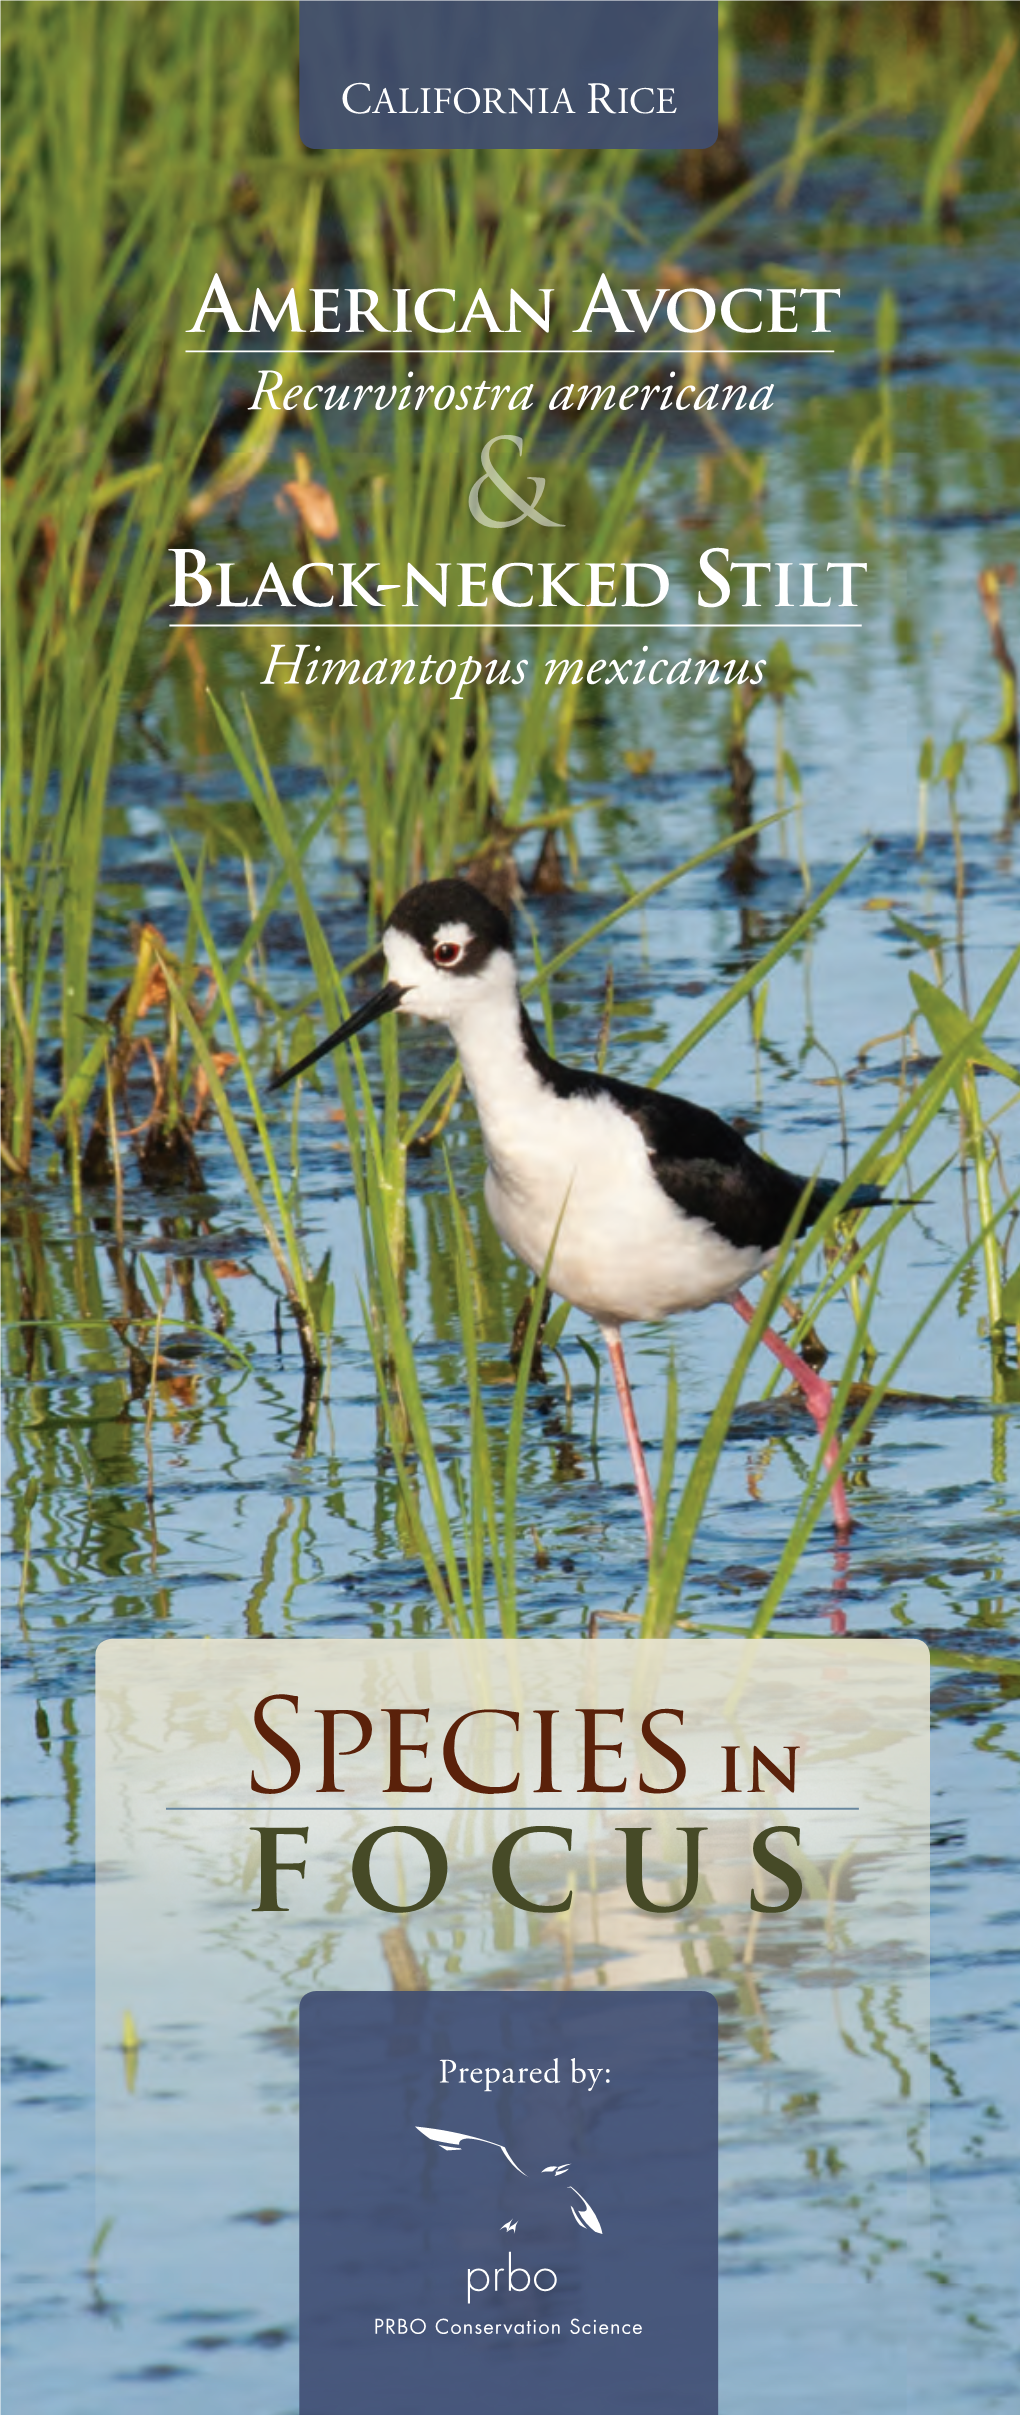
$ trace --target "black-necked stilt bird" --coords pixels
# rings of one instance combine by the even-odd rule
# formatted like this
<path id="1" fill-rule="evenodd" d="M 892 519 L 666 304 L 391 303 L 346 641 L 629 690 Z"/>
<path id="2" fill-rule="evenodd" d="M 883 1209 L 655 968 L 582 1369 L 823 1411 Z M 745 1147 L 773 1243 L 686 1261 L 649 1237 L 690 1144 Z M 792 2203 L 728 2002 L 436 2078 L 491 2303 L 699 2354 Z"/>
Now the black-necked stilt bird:
<path id="1" fill-rule="evenodd" d="M 761 1158 L 718 1115 L 682 1099 L 558 1062 L 546 1052 L 520 999 L 509 924 L 502 911 L 465 880 L 450 878 L 423 883 L 406 893 L 392 910 L 382 938 L 389 980 L 336 1031 L 273 1081 L 278 1088 L 381 1016 L 395 1009 L 448 1027 L 479 1114 L 487 1160 L 485 1201 L 502 1241 L 537 1274 L 548 1264 L 549 1289 L 588 1313 L 602 1327 L 613 1373 L 650 1546 L 655 1508 L 624 1360 L 620 1327 L 728 1301 L 748 1323 L 754 1314 L 741 1286 L 770 1262 L 798 1210 L 810 1224 L 839 1186 L 828 1180 L 807 1181 Z M 833 1410 L 831 1387 L 769 1328 L 761 1339 L 798 1384 L 821 1437 Z M 842 1479 L 834 1476 L 830 1502 L 838 1531 L 851 1524 Z M 863 1185 L 848 1202 L 854 1209 L 880 1203 L 881 1192 Z M 825 1463 L 832 1470 L 839 1451 L 834 1431 L 826 1440 Z"/>

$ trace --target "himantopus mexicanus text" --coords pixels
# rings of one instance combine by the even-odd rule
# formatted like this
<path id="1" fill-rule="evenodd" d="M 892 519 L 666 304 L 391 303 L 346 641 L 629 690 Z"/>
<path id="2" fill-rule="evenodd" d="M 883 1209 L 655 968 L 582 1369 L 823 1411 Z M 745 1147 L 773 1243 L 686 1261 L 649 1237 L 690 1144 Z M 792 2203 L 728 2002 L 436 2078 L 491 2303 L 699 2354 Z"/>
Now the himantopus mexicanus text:
<path id="1" fill-rule="evenodd" d="M 509 924 L 500 909 L 465 880 L 450 877 L 417 885 L 397 901 L 383 934 L 388 981 L 336 1031 L 274 1080 L 277 1088 L 392 1009 L 447 1025 L 479 1114 L 487 1160 L 485 1201 L 501 1239 L 537 1275 L 549 1261 L 549 1289 L 590 1314 L 604 1332 L 650 1547 L 655 1508 L 623 1356 L 621 1326 L 728 1301 L 747 1322 L 754 1316 L 742 1284 L 770 1263 L 797 1212 L 810 1224 L 839 1187 L 827 1179 L 810 1182 L 762 1159 L 717 1115 L 685 1100 L 553 1060 L 543 1046 L 520 999 Z M 799 1386 L 821 1437 L 833 1407 L 830 1386 L 769 1328 L 761 1338 Z M 836 1529 L 850 1526 L 844 1486 L 838 1474 L 830 1487 Z M 851 1194 L 853 1209 L 879 1204 L 882 1194 L 869 1184 Z M 826 1442 L 825 1463 L 832 1470 L 839 1451 L 834 1431 Z"/>

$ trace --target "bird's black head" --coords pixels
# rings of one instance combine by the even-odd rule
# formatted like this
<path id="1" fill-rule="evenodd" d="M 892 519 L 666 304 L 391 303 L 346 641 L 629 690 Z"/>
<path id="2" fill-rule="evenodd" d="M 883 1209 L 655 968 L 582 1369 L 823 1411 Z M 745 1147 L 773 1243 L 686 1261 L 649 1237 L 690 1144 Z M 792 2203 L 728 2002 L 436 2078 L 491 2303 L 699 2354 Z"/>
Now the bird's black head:
<path id="1" fill-rule="evenodd" d="M 455 1032 L 482 1001 L 496 992 L 517 996 L 510 927 L 504 914 L 479 890 L 463 879 L 450 878 L 424 883 L 406 893 L 395 905 L 383 933 L 383 949 L 392 988 L 399 990 L 400 1008 L 425 1020 L 442 1022 Z"/>
<path id="2" fill-rule="evenodd" d="M 507 1002 L 517 999 L 510 926 L 504 914 L 470 883 L 456 877 L 422 883 L 405 893 L 392 910 L 382 934 L 388 977 L 385 987 L 368 1000 L 336 1031 L 269 1085 L 278 1088 L 373 1021 L 395 1009 L 456 1028 L 480 992 L 498 990 Z"/>
<path id="3" fill-rule="evenodd" d="M 396 972 L 395 958 L 402 956 L 401 941 L 410 941 L 432 968 L 462 978 L 479 974 L 495 950 L 512 953 L 512 939 L 508 919 L 479 889 L 464 879 L 453 877 L 422 883 L 403 894 L 393 909 L 385 926 L 384 945 L 389 970 Z"/>

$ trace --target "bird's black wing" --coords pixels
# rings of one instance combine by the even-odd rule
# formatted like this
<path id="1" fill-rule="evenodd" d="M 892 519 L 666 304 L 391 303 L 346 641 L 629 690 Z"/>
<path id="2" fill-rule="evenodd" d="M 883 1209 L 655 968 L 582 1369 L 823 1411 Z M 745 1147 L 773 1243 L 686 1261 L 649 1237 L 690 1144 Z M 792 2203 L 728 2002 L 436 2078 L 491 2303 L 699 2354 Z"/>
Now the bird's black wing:
<path id="1" fill-rule="evenodd" d="M 685 1215 L 701 1218 L 735 1247 L 769 1250 L 778 1246 L 802 1201 L 805 1223 L 812 1223 L 837 1186 L 797 1176 L 759 1156 L 738 1133 L 710 1111 L 677 1097 L 614 1081 L 611 1091 L 636 1123 L 648 1148 L 652 1169 L 663 1190 Z"/>
<path id="2" fill-rule="evenodd" d="M 772 1249 L 780 1243 L 800 1203 L 804 1201 L 803 1222 L 812 1224 L 839 1186 L 831 1180 L 799 1177 L 761 1158 L 744 1139 L 712 1111 L 671 1094 L 654 1091 L 611 1076 L 585 1072 L 550 1058 L 522 1009 L 522 1028 L 528 1055 L 559 1098 L 607 1095 L 635 1122 L 645 1142 L 654 1173 L 663 1190 L 684 1214 L 702 1219 L 736 1248 Z M 854 1205 L 876 1204 L 881 1195 L 871 1190 L 854 1197 Z"/>

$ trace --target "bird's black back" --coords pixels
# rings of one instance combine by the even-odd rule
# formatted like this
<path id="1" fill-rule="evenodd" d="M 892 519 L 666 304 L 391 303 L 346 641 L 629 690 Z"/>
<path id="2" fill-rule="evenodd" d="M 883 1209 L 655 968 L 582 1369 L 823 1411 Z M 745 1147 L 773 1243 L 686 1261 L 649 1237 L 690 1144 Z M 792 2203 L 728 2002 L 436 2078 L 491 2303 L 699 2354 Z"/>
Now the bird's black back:
<path id="1" fill-rule="evenodd" d="M 634 1121 L 643 1136 L 656 1180 L 682 1213 L 702 1219 L 735 1247 L 766 1250 L 778 1246 L 799 1208 L 805 1226 L 813 1223 L 840 1186 L 832 1180 L 799 1177 L 763 1159 L 715 1113 L 689 1101 L 609 1076 L 572 1068 L 549 1056 L 522 1006 L 522 1032 L 529 1061 L 558 1098 L 608 1097 Z M 848 1205 L 862 1207 L 881 1202 L 881 1192 L 867 1184 L 856 1191 Z"/>

